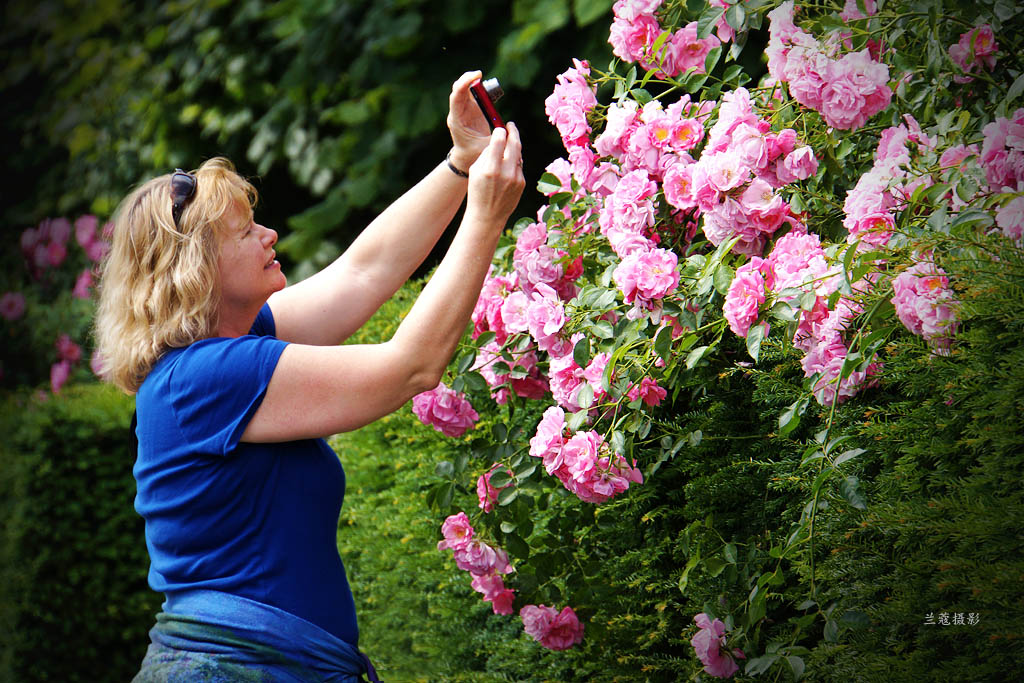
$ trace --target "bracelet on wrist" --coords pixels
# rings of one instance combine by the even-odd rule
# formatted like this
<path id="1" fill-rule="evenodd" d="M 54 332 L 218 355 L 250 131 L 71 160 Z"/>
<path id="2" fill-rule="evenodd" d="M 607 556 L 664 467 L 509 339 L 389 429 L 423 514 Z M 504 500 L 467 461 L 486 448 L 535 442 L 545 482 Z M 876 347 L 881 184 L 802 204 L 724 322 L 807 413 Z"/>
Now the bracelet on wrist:
<path id="1" fill-rule="evenodd" d="M 451 160 L 451 152 L 450 150 L 446 156 L 446 162 L 449 169 L 458 176 L 464 178 L 468 178 L 469 176 L 468 172 L 462 170 L 456 167 Z"/>

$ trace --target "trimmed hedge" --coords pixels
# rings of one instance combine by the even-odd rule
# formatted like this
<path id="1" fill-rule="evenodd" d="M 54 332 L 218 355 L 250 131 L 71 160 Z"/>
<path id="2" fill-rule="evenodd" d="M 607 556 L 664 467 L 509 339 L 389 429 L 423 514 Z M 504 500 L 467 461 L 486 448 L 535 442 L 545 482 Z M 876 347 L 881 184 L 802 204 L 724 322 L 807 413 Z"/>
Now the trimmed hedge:
<path id="1" fill-rule="evenodd" d="M 131 680 L 148 646 L 147 633 L 163 598 L 147 587 L 148 558 L 143 538 L 143 520 L 133 511 L 134 486 L 128 428 L 134 401 L 109 386 L 92 384 L 71 387 L 42 401 L 22 396 L 6 398 L 0 425 L 7 436 L 0 460 L 0 497 L 5 523 L 0 572 L 0 626 L 4 631 L 0 678 L 5 680 L 86 682 Z"/>

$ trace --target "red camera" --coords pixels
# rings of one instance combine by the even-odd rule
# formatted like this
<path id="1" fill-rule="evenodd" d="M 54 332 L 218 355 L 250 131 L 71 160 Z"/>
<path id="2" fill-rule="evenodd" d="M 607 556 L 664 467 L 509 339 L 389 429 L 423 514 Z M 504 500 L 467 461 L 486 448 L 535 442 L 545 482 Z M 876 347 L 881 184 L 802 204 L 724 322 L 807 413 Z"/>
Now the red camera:
<path id="1" fill-rule="evenodd" d="M 492 130 L 496 127 L 504 127 L 504 123 L 493 104 L 504 95 L 503 91 L 497 78 L 491 78 L 486 80 L 476 80 L 470 87 L 470 91 L 480 107 Z"/>

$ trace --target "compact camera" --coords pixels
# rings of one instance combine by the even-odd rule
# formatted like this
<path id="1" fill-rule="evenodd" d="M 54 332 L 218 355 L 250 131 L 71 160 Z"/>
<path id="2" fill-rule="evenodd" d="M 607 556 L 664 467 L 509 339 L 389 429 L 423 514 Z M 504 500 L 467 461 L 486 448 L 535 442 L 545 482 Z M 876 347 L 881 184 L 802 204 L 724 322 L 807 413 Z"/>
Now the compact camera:
<path id="1" fill-rule="evenodd" d="M 492 130 L 496 127 L 504 127 L 504 123 L 493 104 L 504 95 L 503 91 L 497 78 L 491 78 L 486 80 L 477 80 L 471 84 L 470 91 L 484 114 Z"/>

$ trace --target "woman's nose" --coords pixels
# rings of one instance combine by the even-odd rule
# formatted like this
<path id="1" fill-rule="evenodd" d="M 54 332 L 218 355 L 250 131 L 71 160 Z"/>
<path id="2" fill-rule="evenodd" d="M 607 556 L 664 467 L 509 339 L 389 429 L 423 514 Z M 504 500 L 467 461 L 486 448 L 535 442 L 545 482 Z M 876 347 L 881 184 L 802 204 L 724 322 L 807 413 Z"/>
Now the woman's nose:
<path id="1" fill-rule="evenodd" d="M 266 243 L 270 246 L 274 245 L 278 239 L 278 235 L 276 231 L 270 228 L 263 226 L 259 226 L 264 229 L 264 234 L 263 238 Z"/>

